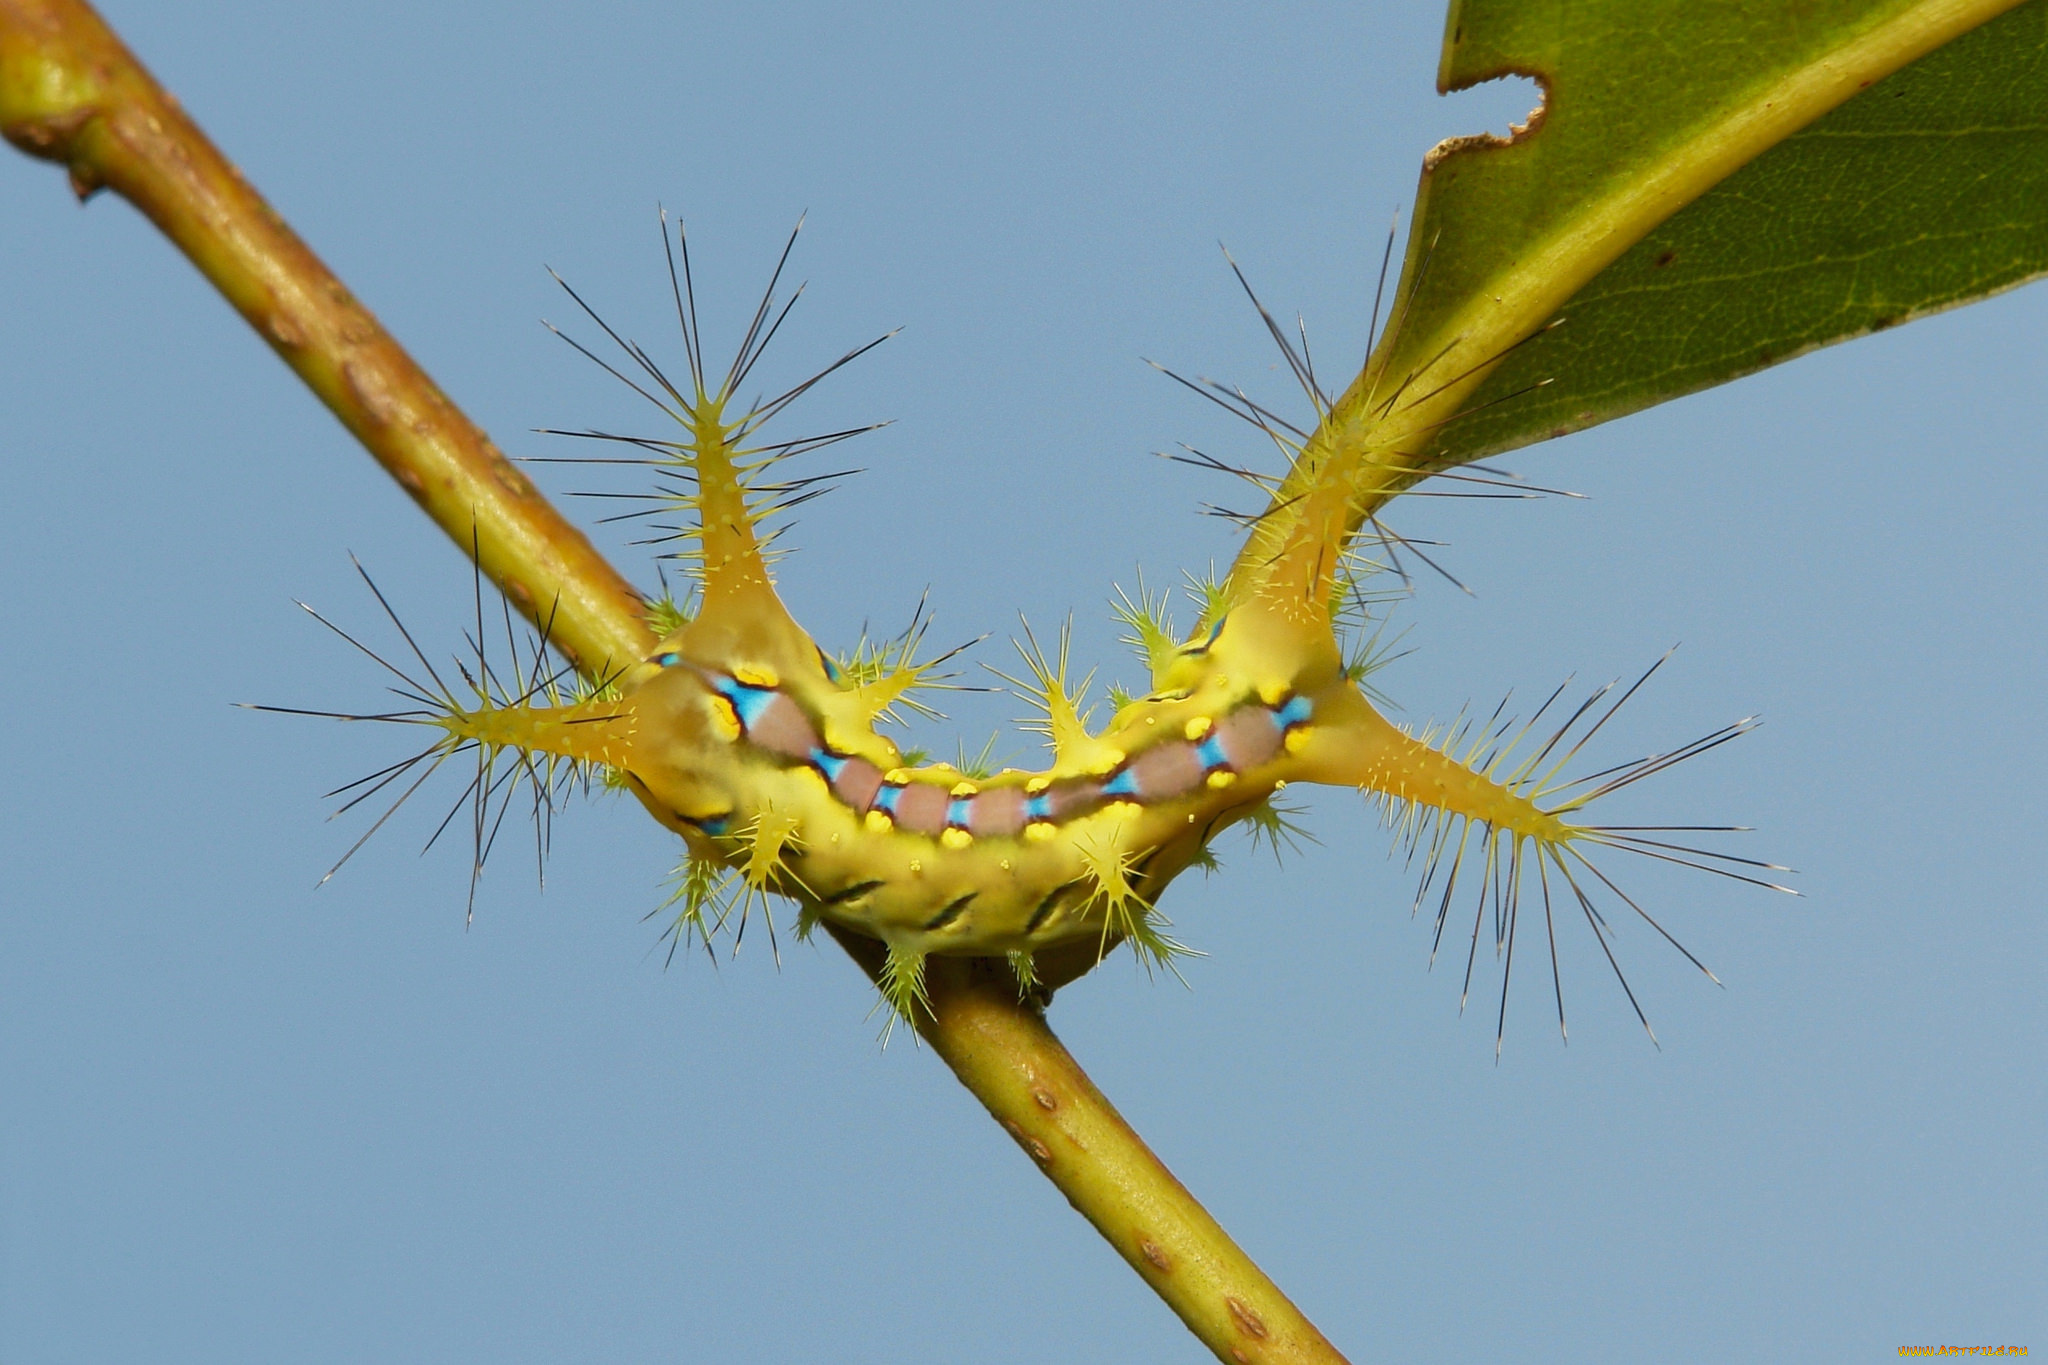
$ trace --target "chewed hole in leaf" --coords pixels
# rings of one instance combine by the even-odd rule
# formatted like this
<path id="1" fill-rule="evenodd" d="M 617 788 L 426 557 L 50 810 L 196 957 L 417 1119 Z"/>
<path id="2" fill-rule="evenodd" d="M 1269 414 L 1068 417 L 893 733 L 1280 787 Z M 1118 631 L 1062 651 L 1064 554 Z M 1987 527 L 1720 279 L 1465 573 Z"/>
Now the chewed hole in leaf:
<path id="1" fill-rule="evenodd" d="M 1478 130 L 1449 136 L 1428 153 L 1428 160 L 1432 163 L 1452 150 L 1477 145 L 1506 145 L 1527 136 L 1541 126 L 1547 105 L 1548 93 L 1542 80 L 1527 73 L 1509 72 L 1445 93 L 1445 99 L 1450 102 L 1444 112 L 1451 126 Z"/>

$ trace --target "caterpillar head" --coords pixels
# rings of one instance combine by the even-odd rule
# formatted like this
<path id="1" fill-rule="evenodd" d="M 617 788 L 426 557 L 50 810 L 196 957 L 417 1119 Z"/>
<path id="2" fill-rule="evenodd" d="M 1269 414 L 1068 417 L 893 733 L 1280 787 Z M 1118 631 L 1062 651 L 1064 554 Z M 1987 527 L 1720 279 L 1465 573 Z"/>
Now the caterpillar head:
<path id="1" fill-rule="evenodd" d="M 729 752 L 741 732 L 730 701 L 719 694 L 704 674 L 693 667 L 665 665 L 633 690 L 630 700 L 637 721 L 632 754 L 620 767 L 628 786 L 660 821 L 687 834 L 721 835 L 738 805 L 737 795 L 720 776 L 730 772 Z M 672 652 L 655 656 L 653 663 L 680 658 Z"/>

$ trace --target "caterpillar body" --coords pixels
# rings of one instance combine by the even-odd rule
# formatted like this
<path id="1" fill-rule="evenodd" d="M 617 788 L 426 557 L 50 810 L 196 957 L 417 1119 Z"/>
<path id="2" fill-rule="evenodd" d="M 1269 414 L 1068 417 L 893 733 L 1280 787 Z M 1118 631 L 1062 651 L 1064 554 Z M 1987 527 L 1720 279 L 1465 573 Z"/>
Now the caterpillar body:
<path id="1" fill-rule="evenodd" d="M 730 909 L 778 895 L 798 905 L 800 933 L 824 921 L 887 945 L 882 991 L 899 1016 L 919 1009 L 927 955 L 1008 956 L 1023 987 L 1034 984 L 1036 953 L 1073 948 L 1097 956 L 1125 940 L 1148 961 L 1165 962 L 1184 949 L 1164 932 L 1159 893 L 1236 822 L 1276 820 L 1269 798 L 1292 782 L 1350 787 L 1365 793 L 1424 863 L 1423 897 L 1437 887 L 1436 932 L 1441 941 L 1468 858 L 1480 865 L 1466 982 L 1488 908 L 1511 971 L 1519 894 L 1533 871 L 1553 947 L 1551 880 L 1582 909 L 1612 964 L 1609 930 L 1588 892 L 1603 886 L 1664 932 L 1585 857 L 1588 845 L 1615 847 L 1755 881 L 1736 866 L 1769 866 L 1571 819 L 1588 801 L 1743 731 L 1744 721 L 1681 749 L 1572 782 L 1559 774 L 1620 702 L 1598 713 L 1599 692 L 1543 742 L 1521 748 L 1537 718 L 1412 735 L 1379 714 L 1339 641 L 1338 626 L 1368 568 L 1353 548 L 1387 489 L 1423 477 L 1390 461 L 1406 435 L 1354 402 L 1350 418 L 1316 389 L 1305 364 L 1266 318 L 1319 408 L 1314 435 L 1285 428 L 1248 400 L 1238 411 L 1286 447 L 1292 466 L 1284 480 L 1250 476 L 1273 496 L 1231 573 L 1207 593 L 1194 631 L 1178 639 L 1148 598 L 1122 611 L 1150 668 L 1150 692 L 1124 701 L 1102 732 L 1090 734 L 1066 675 L 1066 651 L 1024 650 L 1054 760 L 1047 770 L 973 774 L 962 765 L 912 764 L 876 725 L 932 677 L 907 644 L 842 668 L 792 618 L 775 589 L 762 519 L 815 491 L 765 474 L 786 457 L 840 437 L 766 444 L 760 426 L 823 376 L 739 411 L 731 398 L 778 325 L 773 281 L 725 378 L 707 383 L 691 292 L 675 291 L 691 378 L 681 386 L 576 299 L 652 383 L 582 351 L 665 411 L 680 430 L 655 439 L 569 432 L 638 446 L 668 486 L 657 505 L 688 517 L 677 533 L 695 570 L 696 602 L 647 656 L 618 665 L 589 696 L 548 706 L 481 687 L 469 706 L 443 691 L 422 719 L 445 732 L 428 754 L 476 748 L 483 766 L 511 750 L 530 775 L 562 762 L 601 771 L 686 841 L 679 928 L 706 937 Z"/>
<path id="2" fill-rule="evenodd" d="M 449 729 L 464 736 L 606 766 L 702 858 L 743 867 L 749 879 L 798 901 L 808 913 L 881 938 L 900 954 L 1026 952 L 1078 938 L 1145 937 L 1145 917 L 1159 890 L 1223 830 L 1291 781 L 1340 783 L 1465 812 L 1526 837 L 1561 842 L 1570 828 L 1529 801 L 1396 729 L 1340 673 L 1333 643 L 1292 658 L 1252 645 L 1261 624 L 1256 607 L 1234 612 L 1185 649 L 1155 693 L 1124 708 L 1101 735 L 1088 735 L 1056 696 L 1053 705 L 1057 764 L 1044 772 L 1008 771 L 978 780 L 947 764 L 905 768 L 896 746 L 873 730 L 875 700 L 839 682 L 824 655 L 795 631 L 763 578 L 746 619 L 777 624 L 740 645 L 727 639 L 711 606 L 618 680 L 622 697 L 562 708 L 515 708 L 449 716 Z"/>

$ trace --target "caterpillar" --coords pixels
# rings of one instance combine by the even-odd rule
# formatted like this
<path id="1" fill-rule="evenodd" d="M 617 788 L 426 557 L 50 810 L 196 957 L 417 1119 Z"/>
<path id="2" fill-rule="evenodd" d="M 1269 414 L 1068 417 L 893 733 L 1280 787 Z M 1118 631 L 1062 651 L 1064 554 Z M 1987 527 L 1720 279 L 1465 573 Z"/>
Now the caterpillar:
<path id="1" fill-rule="evenodd" d="M 1475 900 L 1465 991 L 1487 919 L 1511 974 L 1525 888 L 1539 890 L 1555 978 L 1555 908 L 1576 908 L 1590 926 L 1645 1029 L 1651 1028 L 1615 957 L 1597 896 L 1618 898 L 1711 978 L 1712 973 L 1589 858 L 1593 848 L 1619 849 L 1760 884 L 1767 864 L 1672 842 L 1669 827 L 1594 825 L 1578 818 L 1590 802 L 1747 731 L 1748 719 L 1675 750 L 1578 779 L 1564 776 L 1586 743 L 1642 684 L 1564 707 L 1561 687 L 1531 716 L 1411 733 L 1384 717 L 1367 692 L 1372 651 L 1344 648 L 1339 632 L 1375 603 L 1364 581 L 1385 566 L 1368 552 L 1411 547 L 1377 516 L 1386 486 L 1405 487 L 1436 471 L 1400 466 L 1402 393 L 1428 386 L 1428 374 L 1406 375 L 1390 399 L 1334 403 L 1263 305 L 1258 310 L 1317 409 L 1314 428 L 1295 427 L 1234 390 L 1193 384 L 1277 441 L 1291 462 L 1281 479 L 1192 457 L 1250 479 L 1270 496 L 1235 564 L 1202 592 L 1200 617 L 1185 637 L 1172 631 L 1161 598 L 1121 595 L 1116 609 L 1148 667 L 1149 691 L 1119 700 L 1105 728 L 1091 733 L 1068 669 L 1066 632 L 1050 655 L 1027 633 L 1025 679 L 1011 679 L 1037 703 L 1053 761 L 1038 771 L 915 762 L 877 728 L 938 678 L 917 624 L 895 644 L 832 659 L 790 615 L 775 587 L 767 519 L 819 493 L 827 476 L 780 478 L 782 462 L 856 433 L 770 442 L 762 427 L 864 346 L 779 396 L 741 406 L 734 397 L 789 310 L 776 294 L 789 245 L 725 374 L 707 371 L 684 233 L 662 234 L 689 373 L 681 384 L 569 290 L 569 296 L 632 362 L 625 370 L 564 338 L 665 413 L 674 428 L 656 437 L 555 433 L 631 444 L 663 481 L 653 506 L 684 518 L 673 530 L 695 584 L 688 610 L 664 604 L 659 645 L 578 696 L 564 696 L 534 668 L 523 687 L 497 687 L 480 657 L 471 699 L 398 673 L 423 710 L 382 717 L 437 727 L 435 742 L 410 762 L 373 775 L 378 790 L 420 763 L 474 749 L 479 862 L 501 755 L 535 784 L 537 812 L 559 775 L 597 775 L 628 792 L 685 843 L 676 931 L 704 937 L 774 896 L 795 902 L 800 935 L 822 922 L 879 940 L 888 950 L 880 985 L 893 1019 L 924 1009 L 924 965 L 929 955 L 1007 956 L 1024 990 L 1037 986 L 1039 955 L 1075 950 L 1091 961 L 1124 941 L 1147 963 L 1169 966 L 1185 948 L 1168 934 L 1160 894 L 1226 830 L 1245 821 L 1274 835 L 1286 824 L 1271 799 L 1293 783 L 1359 790 L 1424 868 L 1416 905 L 1432 904 L 1439 945 L 1454 911 Z M 1555 707 L 1564 720 L 1543 737 L 1535 727 Z"/>

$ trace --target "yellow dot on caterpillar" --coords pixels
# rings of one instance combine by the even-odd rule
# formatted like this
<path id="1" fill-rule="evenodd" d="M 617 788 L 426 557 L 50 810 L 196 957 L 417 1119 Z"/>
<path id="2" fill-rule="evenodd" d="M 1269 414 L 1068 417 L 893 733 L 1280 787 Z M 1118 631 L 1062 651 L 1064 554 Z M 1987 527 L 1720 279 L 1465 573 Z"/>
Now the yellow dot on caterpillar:
<path id="1" fill-rule="evenodd" d="M 1309 731 L 1307 727 L 1300 727 L 1292 730 L 1285 736 L 1284 745 L 1286 752 L 1292 755 L 1298 755 L 1307 744 L 1309 736 Z"/>
<path id="2" fill-rule="evenodd" d="M 830 837 L 829 842 L 835 846 L 839 845 L 841 841 L 841 834 L 835 831 Z"/>
<path id="3" fill-rule="evenodd" d="M 1219 770 L 1209 774 L 1207 778 L 1207 784 L 1210 788 L 1219 790 L 1228 787 L 1236 781 L 1238 774 L 1225 770 Z"/>
<path id="4" fill-rule="evenodd" d="M 1258 687 L 1257 691 L 1262 702 L 1269 707 L 1277 707 L 1286 699 L 1289 689 L 1283 681 L 1269 680 Z"/>
<path id="5" fill-rule="evenodd" d="M 893 785 L 901 785 L 908 782 L 910 776 L 907 770 L 899 767 L 889 770 L 884 776 L 884 781 Z"/>
<path id="6" fill-rule="evenodd" d="M 1056 834 L 1056 828 L 1051 822 L 1043 821 L 1029 823 L 1024 830 L 1024 835 L 1027 841 L 1041 843 L 1051 840 Z"/>
<path id="7" fill-rule="evenodd" d="M 1283 778 L 1275 780 L 1274 787 L 1276 792 L 1286 788 L 1288 784 L 1288 780 Z"/>
<path id="8" fill-rule="evenodd" d="M 737 681 L 749 686 L 772 689 L 779 686 L 779 675 L 771 668 L 759 665 L 747 664 L 735 666 L 733 674 Z"/>
<path id="9" fill-rule="evenodd" d="M 950 790 L 950 795 L 955 798 L 971 797 L 978 793 L 978 788 L 973 782 L 963 781 L 954 785 Z"/>
<path id="10" fill-rule="evenodd" d="M 999 861 L 999 868 L 1007 873 L 1014 867 L 1010 859 L 1003 859 Z"/>
<path id="11" fill-rule="evenodd" d="M 1186 724 L 1184 730 L 1185 737 L 1191 741 L 1198 741 L 1206 737 L 1213 727 L 1213 718 L 1202 716 L 1197 716 L 1189 720 Z"/>
<path id="12" fill-rule="evenodd" d="M 950 849 L 960 849 L 968 847 L 974 842 L 973 835 L 966 830 L 958 828 L 948 828 L 942 832 L 940 841 L 942 845 Z"/>
<path id="13" fill-rule="evenodd" d="M 922 872 L 922 865 L 921 860 L 913 859 L 908 864 L 908 871 L 913 876 L 919 876 Z"/>
<path id="14" fill-rule="evenodd" d="M 1048 776 L 1037 776 L 1028 780 L 1025 788 L 1027 793 L 1033 795 L 1041 794 L 1049 788 L 1052 779 Z"/>
<path id="15" fill-rule="evenodd" d="M 742 727 L 736 711 L 728 701 L 721 697 L 713 697 L 710 704 L 713 728 L 719 738 L 726 742 L 738 741 L 742 733 Z"/>
<path id="16" fill-rule="evenodd" d="M 878 810 L 870 810 L 866 815 L 864 823 L 867 830 L 874 833 L 885 833 L 893 828 L 893 820 L 886 812 Z"/>

